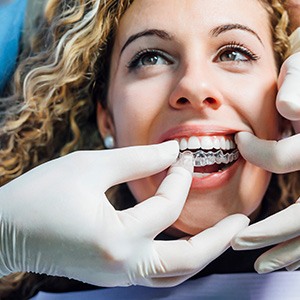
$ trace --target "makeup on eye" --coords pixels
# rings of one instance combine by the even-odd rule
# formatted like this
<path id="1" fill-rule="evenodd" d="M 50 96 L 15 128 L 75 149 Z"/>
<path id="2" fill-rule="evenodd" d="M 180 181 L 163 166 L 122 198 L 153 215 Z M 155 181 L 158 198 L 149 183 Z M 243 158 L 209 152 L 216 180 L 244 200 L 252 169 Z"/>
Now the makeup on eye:
<path id="1" fill-rule="evenodd" d="M 246 62 L 255 61 L 259 60 L 260 57 L 252 51 L 242 44 L 234 42 L 225 45 L 220 48 L 218 52 L 218 59 L 215 61 L 228 62 L 234 61 L 237 62 Z"/>
<path id="2" fill-rule="evenodd" d="M 169 54 L 164 51 L 157 49 L 144 49 L 142 50 L 137 52 L 129 62 L 127 65 L 127 69 L 131 70 L 144 66 L 151 66 L 159 64 L 161 65 L 163 64 L 168 65 L 174 63 L 174 58 Z"/>
<path id="3" fill-rule="evenodd" d="M 170 54 L 165 51 L 159 49 L 151 48 L 147 48 L 139 51 L 132 57 L 126 67 L 131 71 L 142 67 L 146 67 L 158 65 L 170 65 L 175 63 L 176 59 Z M 238 42 L 233 41 L 220 47 L 217 51 L 215 62 L 221 62 L 228 63 L 232 62 L 236 63 L 241 62 L 246 62 L 257 61 L 260 57 L 251 50 L 246 46 Z"/>

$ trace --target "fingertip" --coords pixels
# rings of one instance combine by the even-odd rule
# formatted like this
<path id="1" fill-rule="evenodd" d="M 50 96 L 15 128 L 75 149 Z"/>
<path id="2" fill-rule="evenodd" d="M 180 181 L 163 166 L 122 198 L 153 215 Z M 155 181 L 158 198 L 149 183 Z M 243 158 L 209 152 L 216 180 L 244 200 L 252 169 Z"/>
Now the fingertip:
<path id="1" fill-rule="evenodd" d="M 290 272 L 298 270 L 300 266 L 300 263 L 297 259 L 297 261 L 285 267 L 286 270 Z"/>
<path id="2" fill-rule="evenodd" d="M 159 161 L 167 162 L 169 166 L 176 161 L 177 158 L 179 153 L 179 145 L 177 141 L 175 140 L 171 140 L 158 144 L 152 145 L 149 147 L 154 147 L 155 151 L 151 153 L 152 158 L 156 158 L 156 160 L 161 160 Z M 148 147 L 150 146 L 145 146 Z"/>
<path id="3" fill-rule="evenodd" d="M 247 249 L 247 245 L 245 245 L 245 243 L 244 239 L 239 236 L 239 234 L 235 235 L 237 236 L 234 236 L 231 242 L 231 246 L 233 249 L 234 250 L 238 251 L 242 250 L 246 250 Z"/>
<path id="4" fill-rule="evenodd" d="M 181 167 L 188 171 L 190 175 L 192 175 L 194 168 L 194 158 L 192 152 L 188 151 L 186 151 L 182 153 L 179 153 L 179 155 L 175 163 L 173 163 L 171 167 Z"/>
<path id="5" fill-rule="evenodd" d="M 239 220 L 240 223 L 242 228 L 246 228 L 249 225 L 250 221 L 249 217 L 245 216 L 247 215 L 241 214 L 235 214 L 231 216 L 233 217 L 231 218 L 236 218 L 234 219 Z"/>
<path id="6" fill-rule="evenodd" d="M 162 148 L 162 150 L 167 152 L 175 158 L 177 158 L 177 157 L 179 153 L 179 143 L 175 140 L 170 140 L 157 145 L 157 146 Z"/>
<path id="7" fill-rule="evenodd" d="M 281 115 L 289 120 L 293 121 L 297 121 L 300 120 L 300 104 L 298 100 L 298 95 L 296 95 L 291 92 L 288 94 L 281 95 L 284 93 L 279 94 L 276 104 L 277 109 Z"/>
<path id="8" fill-rule="evenodd" d="M 231 215 L 222 220 L 214 226 L 221 227 L 227 226 L 225 227 L 231 226 L 236 229 L 239 230 L 237 229 L 241 230 L 245 228 L 249 225 L 250 220 L 246 215 L 240 214 L 235 214 Z"/>
<path id="9" fill-rule="evenodd" d="M 265 274 L 273 271 L 273 268 L 270 267 L 269 263 L 264 262 L 259 260 L 259 257 L 255 262 L 254 264 L 254 268 L 257 273 L 260 274 Z"/>
<path id="10" fill-rule="evenodd" d="M 243 142 L 246 142 L 253 137 L 253 134 L 249 132 L 243 131 L 241 132 L 237 132 L 235 135 L 235 141 L 238 145 Z"/>

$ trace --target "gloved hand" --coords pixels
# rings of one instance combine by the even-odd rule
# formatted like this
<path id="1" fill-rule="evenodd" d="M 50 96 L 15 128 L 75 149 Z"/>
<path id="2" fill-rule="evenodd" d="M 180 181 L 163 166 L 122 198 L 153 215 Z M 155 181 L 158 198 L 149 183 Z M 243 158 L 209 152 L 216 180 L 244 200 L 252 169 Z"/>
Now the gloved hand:
<path id="1" fill-rule="evenodd" d="M 297 134 L 279 141 L 267 141 L 259 139 L 252 134 L 247 132 L 241 132 L 236 135 L 235 139 L 241 154 L 246 160 L 267 170 L 276 173 L 285 173 L 300 170 L 300 113 L 300 27 L 294 34 L 294 49 L 299 50 L 299 51 L 289 57 L 284 63 L 281 69 L 278 82 L 279 90 L 276 101 L 276 105 L 280 113 L 286 118 L 292 121 L 295 131 Z"/>
<path id="2" fill-rule="evenodd" d="M 77 152 L 42 165 L 14 180 L 0 189 L 0 214 L 1 218 L 0 231 L 0 271 L 3 275 L 19 271 L 29 271 L 69 277 L 100 286 L 125 286 L 135 284 L 147 286 L 172 286 L 180 283 L 197 272 L 229 247 L 230 241 L 237 232 L 248 224 L 248 219 L 241 215 L 235 215 L 227 218 L 214 227 L 196 236 L 186 240 L 166 241 L 153 240 L 157 235 L 172 224 L 178 217 L 183 207 L 190 187 L 192 163 L 191 157 L 181 159 L 170 168 L 168 174 L 153 197 L 127 210 L 116 211 L 108 201 L 104 192 L 114 184 L 152 175 L 165 169 L 175 162 L 179 152 L 178 142 L 171 141 L 158 145 L 132 147 L 112 150 Z"/>
<path id="3" fill-rule="evenodd" d="M 281 68 L 278 80 L 278 87 L 279 89 L 276 101 L 277 108 L 281 115 L 288 119 L 292 121 L 296 132 L 300 133 L 300 89 L 299 85 L 300 71 L 300 26 L 290 37 L 291 49 L 293 53 L 283 64 Z"/>
<path id="4" fill-rule="evenodd" d="M 250 162 L 274 173 L 285 173 L 300 170 L 300 93 L 300 52 L 294 54 L 283 64 L 279 78 L 279 91 L 276 102 L 279 112 L 288 119 L 293 120 L 293 125 L 297 134 L 277 142 L 260 140 L 250 133 L 239 133 L 236 137 L 236 141 L 239 149 L 243 157 Z M 286 267 L 289 270 L 294 270 L 300 267 L 300 197 L 297 202 L 284 210 L 264 220 L 250 226 L 238 234 L 232 241 L 232 247 L 236 250 L 247 250 L 260 248 L 280 243 L 260 256 L 255 263 L 255 268 L 258 273 L 265 273 Z M 300 51 L 300 28 L 293 36 L 294 40 L 292 44 L 294 51 Z"/>
<path id="5" fill-rule="evenodd" d="M 264 253 L 256 260 L 254 267 L 258 273 L 266 273 L 280 269 L 285 267 L 288 270 L 297 270 L 300 266 L 300 198 L 298 201 L 284 210 L 248 227 L 235 237 L 232 242 L 233 249 L 238 250 L 245 250 L 256 249 L 276 244 L 279 244 Z"/>

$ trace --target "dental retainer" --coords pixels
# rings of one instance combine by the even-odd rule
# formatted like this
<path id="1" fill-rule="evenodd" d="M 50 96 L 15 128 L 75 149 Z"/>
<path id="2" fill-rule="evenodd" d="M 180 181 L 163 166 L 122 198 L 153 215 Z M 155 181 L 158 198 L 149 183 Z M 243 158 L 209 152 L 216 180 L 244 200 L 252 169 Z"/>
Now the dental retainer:
<path id="1" fill-rule="evenodd" d="M 188 153 L 192 155 L 193 155 L 193 161 L 194 167 L 201 167 L 209 165 L 218 164 L 227 164 L 232 162 L 238 159 L 239 157 L 239 152 L 237 149 L 232 152 L 230 152 L 224 153 L 221 149 L 215 152 L 213 151 L 204 151 L 201 149 L 197 150 L 199 151 L 193 152 L 189 151 L 185 151 L 179 154 L 181 155 L 184 153 Z"/>

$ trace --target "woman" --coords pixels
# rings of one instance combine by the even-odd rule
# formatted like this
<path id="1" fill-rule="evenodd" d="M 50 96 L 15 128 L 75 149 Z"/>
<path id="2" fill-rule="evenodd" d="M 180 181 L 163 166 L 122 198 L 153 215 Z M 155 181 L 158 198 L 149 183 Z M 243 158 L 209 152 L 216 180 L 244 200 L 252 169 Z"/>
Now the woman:
<path id="1" fill-rule="evenodd" d="M 286 125 L 277 115 L 274 104 L 276 92 L 276 80 L 279 67 L 288 50 L 286 13 L 278 1 L 272 8 L 268 2 L 260 1 L 247 4 L 247 10 L 243 1 L 229 1 L 231 5 L 208 1 L 194 1 L 187 7 L 183 1 L 175 1 L 171 8 L 166 1 L 146 1 L 118 4 L 108 2 L 104 8 L 97 2 L 73 8 L 66 6 L 64 11 L 65 19 L 59 16 L 59 7 L 64 8 L 64 3 L 53 1 L 48 4 L 48 21 L 53 27 L 46 39 L 50 44 L 45 46 L 38 38 L 34 50 L 38 55 L 24 62 L 20 69 L 31 69 L 24 79 L 22 71 L 16 80 L 24 83 L 27 102 L 16 119 L 7 121 L 5 136 L 7 143 L 4 182 L 45 159 L 77 149 L 96 147 L 99 142 L 88 129 L 95 129 L 92 117 L 95 111 L 92 100 L 99 101 L 97 117 L 100 131 L 108 146 L 112 146 L 112 136 L 119 147 L 157 143 L 172 139 L 179 139 L 182 152 L 195 152 L 197 167 L 188 199 L 179 218 L 166 232 L 173 237 L 195 234 L 215 224 L 226 216 L 237 212 L 247 214 L 254 222 L 279 209 L 279 205 L 292 199 L 299 190 L 296 186 L 291 189 L 281 187 L 286 193 L 280 199 L 269 201 L 272 192 L 279 192 L 275 176 L 263 202 L 262 200 L 270 180 L 270 174 L 240 159 L 233 138 L 238 131 L 251 131 L 261 138 L 275 139 L 280 137 Z M 138 203 L 153 195 L 165 176 L 164 172 L 157 175 L 129 183 L 129 187 Z M 180 16 L 180 26 L 165 19 L 166 13 L 174 18 Z M 120 209 L 131 205 L 121 194 Z M 201 155 L 205 155 L 204 167 L 199 158 Z M 57 133 L 63 130 L 66 134 L 60 138 Z M 52 52 L 40 51 L 52 46 Z M 215 18 L 208 17 L 209 12 L 214 12 Z M 130 192 L 126 191 L 129 200 L 133 200 Z M 111 27 L 116 19 L 118 28 Z M 10 153 L 13 147 L 18 155 Z M 83 40 L 88 35 L 90 43 Z M 17 86 L 16 95 L 22 88 Z M 257 18 L 258 11 L 262 18 Z M 269 28 L 272 23 L 273 33 Z M 66 136 L 70 142 L 65 143 Z M 249 193 L 253 193 L 249 201 Z"/>

